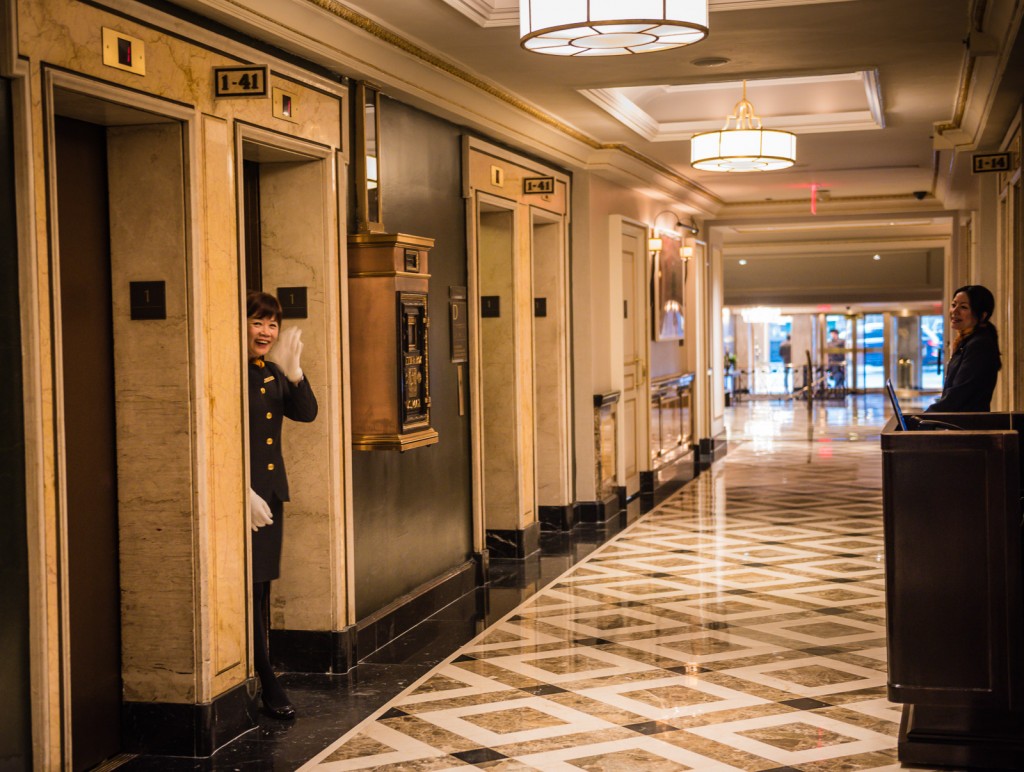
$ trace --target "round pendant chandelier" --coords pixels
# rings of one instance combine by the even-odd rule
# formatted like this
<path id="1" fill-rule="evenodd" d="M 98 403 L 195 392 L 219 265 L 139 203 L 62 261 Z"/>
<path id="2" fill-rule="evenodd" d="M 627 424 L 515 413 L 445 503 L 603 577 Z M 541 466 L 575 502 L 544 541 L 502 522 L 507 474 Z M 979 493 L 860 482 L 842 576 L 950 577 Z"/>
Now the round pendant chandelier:
<path id="1" fill-rule="evenodd" d="M 788 131 L 764 129 L 750 102 L 746 99 L 746 80 L 743 85 L 743 97 L 737 104 L 721 130 L 697 134 L 691 138 L 691 167 L 704 171 L 741 172 L 779 170 L 793 165 L 796 157 L 796 136 Z"/>
<path id="2" fill-rule="evenodd" d="M 708 35 L 708 15 L 707 0 L 630 0 L 627 4 L 620 0 L 520 0 L 520 19 L 521 45 L 528 50 L 549 55 L 568 56 L 610 56 L 660 51 L 696 43 Z"/>

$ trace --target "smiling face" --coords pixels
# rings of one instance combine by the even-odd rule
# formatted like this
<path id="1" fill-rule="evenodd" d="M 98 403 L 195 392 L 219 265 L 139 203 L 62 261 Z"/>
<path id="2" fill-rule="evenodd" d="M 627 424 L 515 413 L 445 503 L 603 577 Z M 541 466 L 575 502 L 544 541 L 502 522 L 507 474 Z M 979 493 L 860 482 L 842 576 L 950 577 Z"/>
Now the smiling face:
<path id="1" fill-rule="evenodd" d="M 950 324 L 952 328 L 962 334 L 968 334 L 976 327 L 980 320 L 975 314 L 970 305 L 970 301 L 968 295 L 963 292 L 959 292 L 954 295 L 951 305 L 950 312 Z"/>
<path id="2" fill-rule="evenodd" d="M 249 317 L 247 326 L 248 338 L 248 355 L 250 359 L 265 357 L 277 340 L 279 333 L 279 323 L 272 317 L 261 318 Z"/>

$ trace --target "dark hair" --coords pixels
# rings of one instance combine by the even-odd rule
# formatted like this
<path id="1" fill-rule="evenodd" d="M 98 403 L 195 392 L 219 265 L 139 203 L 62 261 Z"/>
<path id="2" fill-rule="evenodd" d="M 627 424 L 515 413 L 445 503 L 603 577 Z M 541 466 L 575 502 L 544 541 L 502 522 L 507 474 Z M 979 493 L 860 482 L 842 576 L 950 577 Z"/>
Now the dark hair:
<path id="1" fill-rule="evenodd" d="M 965 285 L 953 291 L 953 297 L 960 293 L 965 294 L 968 298 L 972 315 L 979 320 L 974 331 L 989 335 L 994 339 L 998 351 L 998 330 L 991 321 L 991 316 L 995 309 L 995 299 L 991 291 L 982 285 Z M 954 350 L 960 347 L 964 337 L 960 335 L 954 346 Z M 1001 360 L 999 367 L 1001 370 Z"/>
<path id="2" fill-rule="evenodd" d="M 246 317 L 250 319 L 255 318 L 259 319 L 272 318 L 280 324 L 283 316 L 282 308 L 278 300 L 275 296 L 268 293 L 251 290 L 249 290 L 246 297 L 247 309 Z"/>
<path id="3" fill-rule="evenodd" d="M 955 289 L 953 297 L 962 292 L 968 296 L 970 307 L 973 315 L 978 318 L 979 326 L 990 322 L 991 316 L 995 308 L 995 299 L 992 293 L 985 287 L 981 285 L 966 285 Z"/>

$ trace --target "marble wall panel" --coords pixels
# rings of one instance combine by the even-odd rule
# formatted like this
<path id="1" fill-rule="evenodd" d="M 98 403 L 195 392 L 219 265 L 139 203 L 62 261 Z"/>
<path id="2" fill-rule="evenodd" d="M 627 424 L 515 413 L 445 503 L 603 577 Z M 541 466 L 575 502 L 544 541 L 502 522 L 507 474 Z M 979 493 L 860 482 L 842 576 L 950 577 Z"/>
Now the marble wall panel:
<path id="1" fill-rule="evenodd" d="M 518 247 L 513 258 L 513 306 L 515 310 L 514 326 L 516 341 L 515 367 L 516 371 L 515 419 L 518 429 L 519 475 L 519 505 L 517 529 L 522 529 L 537 520 L 535 444 L 536 417 L 534 407 L 534 335 L 532 241 L 528 206 L 520 205 L 516 211 L 516 232 Z"/>
<path id="2" fill-rule="evenodd" d="M 539 166 L 532 167 L 526 166 L 528 160 L 522 157 L 518 163 L 507 158 L 480 151 L 471 153 L 469 159 L 468 180 L 471 188 L 490 194 L 518 201 L 555 214 L 567 214 L 568 186 L 564 180 L 556 178 L 554 194 L 523 194 L 524 178 L 533 178 L 553 175 L 552 170 Z M 500 183 L 495 183 L 493 169 L 500 169 Z"/>
<path id="3" fill-rule="evenodd" d="M 114 316 L 119 518 L 121 547 L 122 625 L 122 674 L 126 700 L 191 703 L 196 692 L 193 520 L 192 405 L 186 271 L 184 165 L 181 125 L 171 124 L 110 129 L 108 133 L 108 170 L 111 222 L 110 234 Z M 165 281 L 168 318 L 161 320 L 130 320 L 129 282 L 134 281 Z"/>
<path id="4" fill-rule="evenodd" d="M 618 417 L 618 406 L 615 402 L 595 409 L 594 413 L 595 433 L 595 478 L 598 482 L 597 492 L 600 499 L 606 499 L 614 495 L 617 451 L 616 440 L 618 433 L 617 423 Z"/>
<path id="5" fill-rule="evenodd" d="M 562 223 L 538 223 L 532 224 L 533 294 L 535 298 L 545 298 L 546 316 L 533 316 L 534 350 L 537 362 L 534 377 L 536 448 L 537 504 L 544 506 L 564 506 L 572 503 L 569 489 L 568 436 L 568 348 L 567 343 L 564 232 Z"/>
<path id="6" fill-rule="evenodd" d="M 200 503 L 208 538 L 209 560 L 199 560 L 205 571 L 207 592 L 199 592 L 199 600 L 210 626 L 201 633 L 212 660 L 212 694 L 219 694 L 244 680 L 248 668 L 247 645 L 248 635 L 246 546 L 250 534 L 246 506 L 241 363 L 239 345 L 242 335 L 239 271 L 236 248 L 236 213 L 233 196 L 232 149 L 228 122 L 208 116 L 202 120 L 201 132 L 203 189 L 202 206 L 202 228 L 205 235 L 198 291 L 202 302 L 202 338 L 205 351 L 201 400 L 206 412 L 201 435 L 205 443 L 206 497 Z"/>
<path id="7" fill-rule="evenodd" d="M 287 629 L 332 630 L 331 578 L 334 570 L 331 519 L 332 482 L 341 472 L 331 466 L 331 422 L 338 419 L 330 413 L 328 339 L 331 332 L 325 304 L 328 269 L 327 227 L 332 218 L 325 195 L 325 178 L 329 178 L 328 159 L 266 164 L 260 165 L 260 189 L 263 289 L 275 294 L 278 287 L 307 287 L 308 319 L 284 320 L 282 331 L 293 325 L 302 330 L 302 366 L 318 399 L 320 411 L 315 422 L 308 424 L 285 421 L 282 440 L 292 500 L 285 507 L 286 522 L 280 579 L 272 585 L 272 626 Z"/>
<path id="8" fill-rule="evenodd" d="M 213 68 L 267 60 L 256 52 L 246 52 L 247 62 L 223 51 L 240 48 L 236 45 L 201 46 L 167 33 L 165 27 L 148 26 L 132 18 L 113 14 L 92 5 L 66 0 L 21 0 L 18 5 L 19 53 L 118 85 L 193 105 L 204 112 L 228 119 L 244 120 L 291 136 L 312 138 L 335 147 L 342 145 L 343 122 L 337 97 L 306 85 L 288 73 L 272 72 L 270 87 L 281 87 L 292 93 L 293 114 L 291 120 L 274 117 L 271 98 L 214 99 Z M 141 40 L 145 46 L 146 71 L 144 76 L 102 64 L 102 27 L 108 27 Z M 172 28 L 183 24 L 166 17 L 160 22 Z"/>
<path id="9" fill-rule="evenodd" d="M 502 314 L 496 318 L 481 318 L 480 325 L 483 412 L 484 484 L 483 497 L 486 528 L 490 530 L 514 530 L 520 527 L 521 494 L 519 480 L 521 469 L 519 434 L 523 428 L 518 411 L 517 376 L 517 351 L 515 337 L 515 307 L 513 299 L 513 211 L 481 213 L 478 231 L 479 287 L 481 296 L 499 296 Z"/>

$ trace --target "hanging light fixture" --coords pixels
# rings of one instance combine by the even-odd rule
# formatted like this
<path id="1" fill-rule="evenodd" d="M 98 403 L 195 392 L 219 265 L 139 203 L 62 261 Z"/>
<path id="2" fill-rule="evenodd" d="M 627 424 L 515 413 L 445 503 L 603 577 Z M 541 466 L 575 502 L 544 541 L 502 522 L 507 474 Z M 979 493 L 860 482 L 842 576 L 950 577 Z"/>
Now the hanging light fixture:
<path id="1" fill-rule="evenodd" d="M 661 51 L 698 42 L 708 34 L 708 15 L 707 0 L 631 0 L 628 4 L 618 0 L 520 0 L 521 45 L 528 50 L 546 54 L 564 56 L 606 56 Z"/>
<path id="2" fill-rule="evenodd" d="M 794 165 L 796 154 L 796 136 L 788 131 L 764 129 L 750 102 L 746 99 L 746 80 L 743 84 L 743 97 L 737 104 L 721 130 L 697 134 L 691 138 L 691 164 L 693 168 L 705 171 L 742 172 L 779 170 Z"/>

